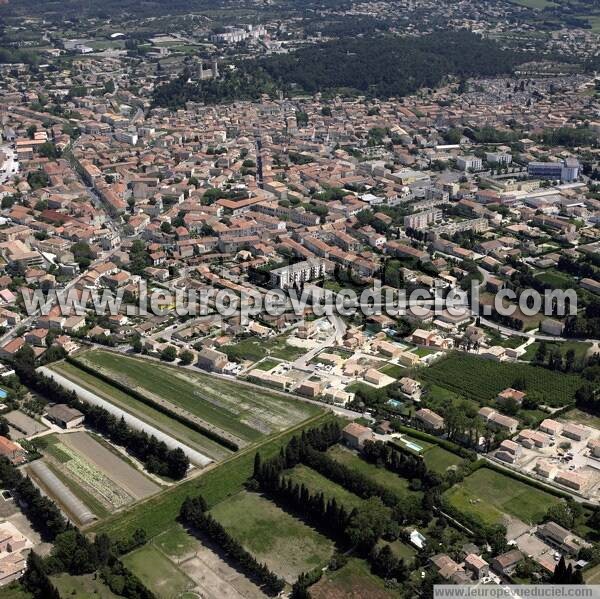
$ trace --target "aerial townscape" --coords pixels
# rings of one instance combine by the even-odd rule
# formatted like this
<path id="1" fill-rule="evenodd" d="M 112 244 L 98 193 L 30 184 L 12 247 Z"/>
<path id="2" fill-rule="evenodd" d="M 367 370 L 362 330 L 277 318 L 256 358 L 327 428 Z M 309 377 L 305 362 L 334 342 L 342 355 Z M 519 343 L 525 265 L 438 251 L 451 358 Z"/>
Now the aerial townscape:
<path id="1" fill-rule="evenodd" d="M 600 585 L 600 5 L 597 0 L 141 0 L 0 0 L 0 599 L 114 598 L 143 599 L 431 599 L 440 585 L 497 590 L 519 585 Z"/>

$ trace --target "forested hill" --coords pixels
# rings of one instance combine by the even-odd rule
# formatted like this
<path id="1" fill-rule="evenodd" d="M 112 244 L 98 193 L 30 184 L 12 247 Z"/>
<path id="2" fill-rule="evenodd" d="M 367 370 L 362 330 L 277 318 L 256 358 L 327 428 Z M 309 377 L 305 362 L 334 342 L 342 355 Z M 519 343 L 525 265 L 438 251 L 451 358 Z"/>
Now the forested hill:
<path id="1" fill-rule="evenodd" d="M 306 48 L 292 54 L 276 56 L 261 60 L 260 64 L 271 77 L 286 84 L 294 83 L 306 91 L 312 92 L 335 88 L 350 88 L 366 94 L 382 97 L 401 96 L 411 93 L 422 87 L 435 87 L 448 75 L 465 76 L 491 76 L 512 71 L 514 66 L 528 59 L 522 52 L 503 49 L 495 42 L 466 31 L 452 32 L 439 32 L 418 38 L 402 38 L 395 36 L 386 36 L 345 39 Z"/>
<path id="2" fill-rule="evenodd" d="M 522 52 L 502 49 L 497 43 L 466 31 L 460 32 L 444 31 L 418 38 L 405 38 L 389 35 L 372 36 L 334 41 L 305 48 L 291 54 L 271 56 L 241 63 L 236 71 L 228 72 L 220 81 L 188 82 L 188 74 L 157 88 L 154 94 L 154 106 L 177 108 L 189 101 L 212 103 L 225 102 L 237 99 L 256 99 L 263 93 L 272 93 L 277 89 L 290 90 L 293 86 L 299 91 L 313 92 L 342 91 L 384 98 L 395 96 L 400 97 L 414 92 L 422 87 L 435 87 L 448 75 L 461 77 L 488 76 L 511 72 L 516 65 L 533 57 Z"/>

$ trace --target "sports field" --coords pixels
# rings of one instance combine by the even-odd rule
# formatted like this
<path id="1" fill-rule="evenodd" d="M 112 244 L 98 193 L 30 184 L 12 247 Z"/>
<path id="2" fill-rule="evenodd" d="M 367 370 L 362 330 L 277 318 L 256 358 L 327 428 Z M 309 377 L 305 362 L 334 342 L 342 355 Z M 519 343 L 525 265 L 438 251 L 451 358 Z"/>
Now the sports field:
<path id="1" fill-rule="evenodd" d="M 211 510 L 212 515 L 256 558 L 292 585 L 300 574 L 318 567 L 325 566 L 333 553 L 333 543 L 318 532 L 259 494 L 243 491 L 217 505 Z"/>
<path id="2" fill-rule="evenodd" d="M 285 429 L 320 411 L 319 407 L 232 381 L 169 365 L 134 357 L 125 356 L 102 350 L 93 350 L 80 355 L 79 359 L 138 392 L 157 396 L 196 415 L 209 423 L 226 431 L 247 442 L 254 442 L 262 437 Z"/>
<path id="3" fill-rule="evenodd" d="M 476 517 L 486 524 L 490 525 L 502 523 L 504 514 L 508 514 L 516 517 L 527 523 L 535 524 L 541 521 L 549 507 L 559 502 L 558 498 L 544 491 L 484 467 L 478 470 L 444 493 L 445 499 L 449 501 L 451 505 L 463 513 Z"/>

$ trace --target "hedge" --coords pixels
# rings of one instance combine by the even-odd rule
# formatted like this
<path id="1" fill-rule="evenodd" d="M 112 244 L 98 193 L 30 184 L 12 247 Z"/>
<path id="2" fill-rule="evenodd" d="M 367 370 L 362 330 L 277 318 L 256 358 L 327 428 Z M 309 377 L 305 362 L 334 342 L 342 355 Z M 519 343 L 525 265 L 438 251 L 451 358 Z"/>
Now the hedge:
<path id="1" fill-rule="evenodd" d="M 76 367 L 127 394 L 139 401 L 168 416 L 223 446 L 228 449 L 237 452 L 240 448 L 238 444 L 230 440 L 223 437 L 216 432 L 171 410 L 163 405 L 155 402 L 151 399 L 140 393 L 136 389 L 131 389 L 122 383 L 110 377 L 99 371 L 95 370 L 86 364 L 78 360 L 72 356 L 67 356 L 65 360 Z"/>

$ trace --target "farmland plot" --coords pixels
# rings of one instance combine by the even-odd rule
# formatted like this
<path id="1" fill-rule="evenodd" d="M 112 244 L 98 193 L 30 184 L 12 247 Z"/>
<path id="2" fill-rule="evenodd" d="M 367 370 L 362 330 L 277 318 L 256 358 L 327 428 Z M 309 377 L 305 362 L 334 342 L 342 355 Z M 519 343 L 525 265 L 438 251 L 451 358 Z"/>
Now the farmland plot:
<path id="1" fill-rule="evenodd" d="M 84 432 L 77 432 L 51 436 L 44 440 L 46 445 L 41 448 L 46 455 L 45 460 L 50 462 L 52 468 L 76 494 L 80 495 L 90 506 L 97 515 L 101 516 L 132 503 L 159 490 L 159 486 Z"/>
<path id="2" fill-rule="evenodd" d="M 104 350 L 93 350 L 79 356 L 83 362 L 141 393 L 153 394 L 187 410 L 214 425 L 248 442 L 255 442 L 265 435 L 281 431 L 318 413 L 320 409 L 316 406 L 267 391 L 259 390 L 237 382 L 210 376 L 197 372 L 147 360 L 115 354 Z"/>

